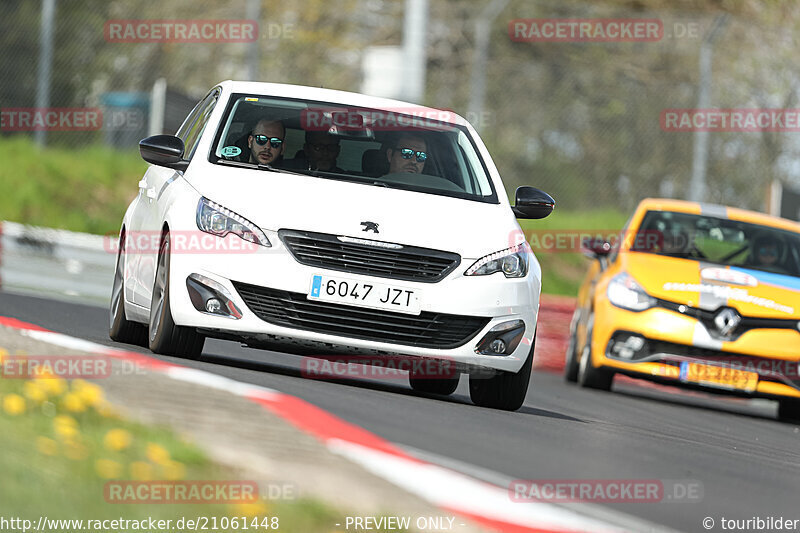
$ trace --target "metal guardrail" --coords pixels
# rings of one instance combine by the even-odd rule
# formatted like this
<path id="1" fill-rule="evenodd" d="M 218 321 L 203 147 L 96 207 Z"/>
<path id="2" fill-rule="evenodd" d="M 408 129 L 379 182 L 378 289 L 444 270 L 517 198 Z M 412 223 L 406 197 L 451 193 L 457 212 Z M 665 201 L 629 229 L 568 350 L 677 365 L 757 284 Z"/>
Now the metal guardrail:
<path id="1" fill-rule="evenodd" d="M 108 237 L 32 226 L 9 222 L 0 222 L 0 285 L 3 290 L 36 294 L 44 296 L 64 298 L 99 305 L 108 305 L 116 257 L 114 251 L 110 249 Z"/>

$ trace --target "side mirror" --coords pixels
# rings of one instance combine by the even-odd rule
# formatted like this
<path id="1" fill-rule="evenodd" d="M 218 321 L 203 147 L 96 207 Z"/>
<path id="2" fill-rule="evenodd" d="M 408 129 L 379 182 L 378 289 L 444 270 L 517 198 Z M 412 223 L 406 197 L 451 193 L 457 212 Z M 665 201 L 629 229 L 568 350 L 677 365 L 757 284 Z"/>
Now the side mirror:
<path id="1" fill-rule="evenodd" d="M 516 198 L 515 205 L 512 209 L 517 218 L 528 219 L 541 219 L 546 217 L 552 213 L 555 205 L 554 199 L 548 194 L 536 188 L 527 186 L 522 186 L 516 189 Z"/>
<path id="2" fill-rule="evenodd" d="M 581 244 L 581 250 L 584 255 L 592 259 L 601 259 L 607 257 L 611 252 L 613 247 L 611 243 L 601 238 L 586 238 Z"/>
<path id="3" fill-rule="evenodd" d="M 178 137 L 171 135 L 156 135 L 144 139 L 139 142 L 139 148 L 142 158 L 149 163 L 181 171 L 185 171 L 188 166 L 189 162 L 183 159 L 185 147 L 183 141 Z"/>

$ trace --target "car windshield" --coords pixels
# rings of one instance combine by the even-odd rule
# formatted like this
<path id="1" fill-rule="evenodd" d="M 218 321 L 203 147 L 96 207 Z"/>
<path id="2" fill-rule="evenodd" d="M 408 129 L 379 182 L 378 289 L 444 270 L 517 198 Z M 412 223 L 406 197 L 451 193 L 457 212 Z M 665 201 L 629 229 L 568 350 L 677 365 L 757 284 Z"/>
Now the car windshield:
<path id="1" fill-rule="evenodd" d="M 800 277 L 800 234 L 772 227 L 710 216 L 666 211 L 649 211 L 645 215 L 631 247 L 631 251 L 651 253 Z"/>
<path id="2" fill-rule="evenodd" d="M 233 94 L 215 138 L 209 161 L 216 164 L 249 167 L 258 170 L 284 170 L 325 179 L 336 179 L 493 203 L 498 203 L 497 196 L 487 171 L 466 128 L 441 119 L 454 116 L 447 110 L 431 114 L 430 110 L 411 107 L 393 110 L 361 108 L 327 103 L 243 94 Z"/>

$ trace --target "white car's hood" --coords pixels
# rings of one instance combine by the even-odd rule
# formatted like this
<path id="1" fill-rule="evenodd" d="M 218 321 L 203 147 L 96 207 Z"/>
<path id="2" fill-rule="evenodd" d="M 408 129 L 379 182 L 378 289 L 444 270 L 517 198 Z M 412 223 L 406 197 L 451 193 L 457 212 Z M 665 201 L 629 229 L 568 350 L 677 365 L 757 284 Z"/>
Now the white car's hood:
<path id="1" fill-rule="evenodd" d="M 465 258 L 476 258 L 514 245 L 520 229 L 509 206 L 341 181 L 265 171 L 229 168 L 210 164 L 187 178 L 202 196 L 236 212 L 267 230 L 293 229 L 364 238 L 459 253 Z M 361 223 L 366 221 L 376 222 L 380 233 L 365 232 Z"/>

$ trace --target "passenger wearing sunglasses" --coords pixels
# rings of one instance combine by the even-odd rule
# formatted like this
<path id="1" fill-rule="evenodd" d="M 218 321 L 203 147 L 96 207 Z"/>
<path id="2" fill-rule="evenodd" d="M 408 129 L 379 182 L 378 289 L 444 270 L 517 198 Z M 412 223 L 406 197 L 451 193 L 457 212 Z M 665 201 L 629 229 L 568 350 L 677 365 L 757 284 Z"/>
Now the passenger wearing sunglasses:
<path id="1" fill-rule="evenodd" d="M 284 148 L 285 128 L 283 124 L 279 121 L 273 121 L 266 119 L 262 119 L 256 124 L 248 138 L 248 146 L 250 149 L 250 155 L 249 162 L 255 164 L 273 165 L 282 156 Z"/>
<path id="2" fill-rule="evenodd" d="M 410 134 L 405 134 L 398 139 L 393 148 L 389 148 L 386 152 L 389 163 L 389 173 L 422 173 L 422 171 L 428 156 L 427 151 L 427 145 L 425 141 L 422 137 Z"/>

